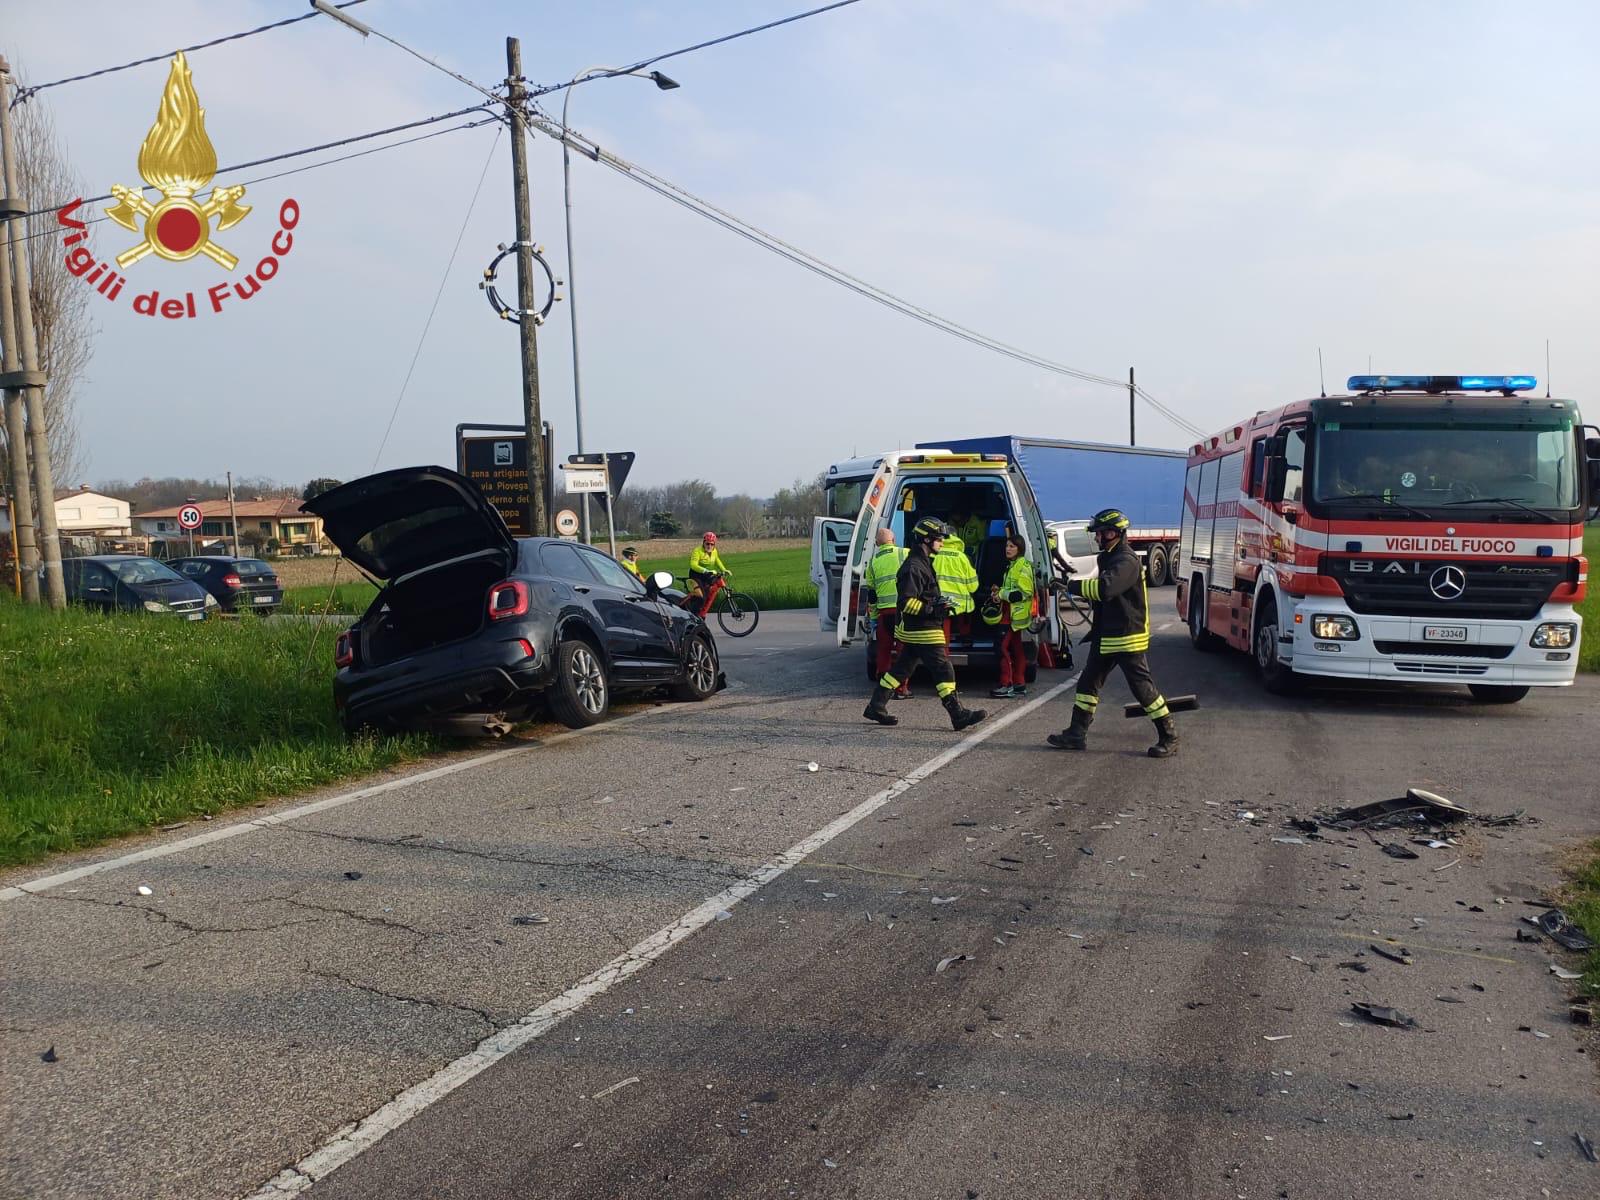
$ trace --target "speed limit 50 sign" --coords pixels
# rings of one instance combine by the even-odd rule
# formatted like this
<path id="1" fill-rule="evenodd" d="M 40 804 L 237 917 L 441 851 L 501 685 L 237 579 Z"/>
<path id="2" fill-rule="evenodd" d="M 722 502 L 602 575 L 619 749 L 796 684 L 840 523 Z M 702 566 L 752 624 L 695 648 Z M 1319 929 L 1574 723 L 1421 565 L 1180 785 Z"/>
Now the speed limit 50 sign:
<path id="1" fill-rule="evenodd" d="M 186 505 L 178 510 L 177 519 L 180 528 L 187 531 L 198 528 L 202 522 L 202 513 L 195 505 Z"/>

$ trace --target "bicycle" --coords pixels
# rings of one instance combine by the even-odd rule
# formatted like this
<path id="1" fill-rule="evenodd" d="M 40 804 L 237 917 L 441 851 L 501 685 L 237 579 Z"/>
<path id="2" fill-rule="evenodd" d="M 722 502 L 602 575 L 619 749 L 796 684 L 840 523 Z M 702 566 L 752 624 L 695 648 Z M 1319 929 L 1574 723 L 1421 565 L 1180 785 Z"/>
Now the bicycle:
<path id="1" fill-rule="evenodd" d="M 684 606 L 704 620 L 711 611 L 719 597 L 726 597 L 716 614 L 719 625 L 731 637 L 746 637 L 755 630 L 759 620 L 759 607 L 749 595 L 732 591 L 727 585 L 726 576 L 718 572 L 696 607 L 692 592 L 685 595 Z M 689 580 L 684 578 L 686 593 L 691 585 Z"/>

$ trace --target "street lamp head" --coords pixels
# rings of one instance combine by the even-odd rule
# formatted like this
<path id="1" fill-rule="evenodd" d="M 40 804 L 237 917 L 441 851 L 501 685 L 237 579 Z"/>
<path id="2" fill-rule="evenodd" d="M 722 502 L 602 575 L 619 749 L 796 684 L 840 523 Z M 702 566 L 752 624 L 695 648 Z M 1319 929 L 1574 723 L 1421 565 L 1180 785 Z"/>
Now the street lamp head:
<path id="1" fill-rule="evenodd" d="M 659 71 L 652 71 L 649 76 L 655 83 L 658 88 L 663 91 L 676 89 L 681 86 L 677 81 Z"/>

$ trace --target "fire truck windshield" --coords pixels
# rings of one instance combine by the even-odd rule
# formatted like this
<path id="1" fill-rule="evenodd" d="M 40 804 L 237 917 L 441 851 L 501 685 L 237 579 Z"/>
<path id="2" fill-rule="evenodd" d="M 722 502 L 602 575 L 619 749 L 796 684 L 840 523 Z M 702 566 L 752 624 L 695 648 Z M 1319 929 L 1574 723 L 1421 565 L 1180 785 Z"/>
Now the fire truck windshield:
<path id="1" fill-rule="evenodd" d="M 1315 430 L 1311 467 L 1313 504 L 1330 508 L 1391 506 L 1412 511 L 1440 509 L 1459 519 L 1478 507 L 1544 511 L 1574 509 L 1579 503 L 1577 447 L 1570 423 L 1542 427 L 1505 424 L 1323 424 Z"/>

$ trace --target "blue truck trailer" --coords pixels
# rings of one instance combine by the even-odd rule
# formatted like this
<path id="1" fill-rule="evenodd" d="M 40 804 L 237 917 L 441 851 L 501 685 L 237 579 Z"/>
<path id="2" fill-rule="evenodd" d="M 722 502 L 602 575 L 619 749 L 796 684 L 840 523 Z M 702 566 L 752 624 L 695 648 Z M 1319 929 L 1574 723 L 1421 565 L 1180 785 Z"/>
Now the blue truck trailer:
<path id="1" fill-rule="evenodd" d="M 1020 465 L 1046 521 L 1056 528 L 1062 553 L 1069 558 L 1078 558 L 1089 540 L 1081 528 L 1094 513 L 1106 507 L 1119 507 L 1130 519 L 1129 541 L 1145 560 L 1150 583 L 1156 587 L 1169 582 L 1180 534 L 1187 451 L 1008 435 L 950 439 L 921 442 L 917 448 L 944 448 L 959 453 L 1001 454 Z"/>

